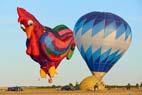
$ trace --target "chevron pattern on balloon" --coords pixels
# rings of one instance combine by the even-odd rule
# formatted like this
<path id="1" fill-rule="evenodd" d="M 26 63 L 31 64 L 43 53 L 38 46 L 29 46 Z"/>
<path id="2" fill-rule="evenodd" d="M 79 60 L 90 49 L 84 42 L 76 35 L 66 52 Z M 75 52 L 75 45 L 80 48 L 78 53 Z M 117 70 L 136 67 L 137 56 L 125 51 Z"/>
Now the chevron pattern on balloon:
<path id="1" fill-rule="evenodd" d="M 92 16 L 88 18 L 86 18 L 82 17 L 81 20 L 78 21 L 76 25 L 77 26 L 79 27 L 75 27 L 74 31 L 75 30 L 76 31 L 75 34 L 76 35 L 83 26 L 82 33 L 82 35 L 88 31 L 89 29 L 93 27 L 93 31 L 92 35 L 95 36 L 93 35 L 98 35 L 96 34 L 103 29 L 106 29 L 104 30 L 105 34 L 105 38 L 106 37 L 109 35 L 115 30 L 117 31 L 115 38 L 117 39 L 118 38 L 125 33 L 125 40 L 127 40 L 129 36 L 132 36 L 130 26 L 122 19 L 121 19 L 117 16 L 113 14 L 113 16 L 111 13 L 107 14 L 98 12 L 99 15 L 94 16 L 94 17 Z M 106 14 L 104 15 L 102 17 L 102 14 Z M 94 13 L 92 11 L 92 13 L 90 15 Z M 92 19 L 91 20 L 91 21 L 88 20 Z"/>
<path id="2" fill-rule="evenodd" d="M 93 13 L 89 13 L 81 17 L 76 24 L 74 30 L 75 32 L 74 37 L 75 35 L 76 44 L 82 56 L 85 60 L 91 72 L 108 72 L 112 66 L 116 63 L 128 48 L 131 42 L 132 36 L 131 29 L 127 22 L 125 21 L 120 17 L 116 15 L 111 13 L 101 12 L 91 12 Z"/>
<path id="3" fill-rule="evenodd" d="M 92 52 L 92 47 L 89 47 L 87 51 L 86 50 L 86 53 L 84 49 L 82 45 L 81 48 L 81 54 L 82 56 L 85 60 L 89 68 L 92 72 L 98 72 L 96 71 L 101 72 L 108 72 L 113 65 L 118 61 L 123 54 L 124 53 L 119 51 L 121 50 L 118 50 L 114 52 L 111 54 L 111 50 L 112 50 L 111 48 L 107 50 L 107 51 L 102 54 L 101 52 L 102 48 L 98 48 L 98 50 L 96 50 L 93 54 Z M 92 54 L 90 54 L 91 52 Z"/>
<path id="4" fill-rule="evenodd" d="M 116 50 L 120 49 L 121 52 L 125 52 L 123 51 L 127 50 L 128 47 L 131 41 L 131 37 L 130 35 L 126 41 L 125 38 L 125 33 L 123 34 L 118 38 L 117 39 L 115 38 L 117 34 L 117 31 L 114 31 L 110 33 L 106 38 L 105 35 L 104 29 L 100 30 L 97 34 L 98 35 L 92 36 L 93 29 L 91 29 L 86 32 L 84 33 L 86 34 L 81 35 L 81 32 L 78 32 L 76 36 L 76 41 L 79 43 L 79 42 L 83 44 L 81 44 L 77 44 L 80 49 L 81 45 L 82 45 L 85 51 L 90 47 L 91 44 L 92 46 L 92 52 L 95 52 L 98 48 L 102 47 L 102 53 L 109 49 L 109 47 L 112 47 L 112 49 L 111 53 L 115 52 Z M 115 47 L 114 45 L 115 43 Z M 93 44 L 94 43 L 96 44 Z"/>

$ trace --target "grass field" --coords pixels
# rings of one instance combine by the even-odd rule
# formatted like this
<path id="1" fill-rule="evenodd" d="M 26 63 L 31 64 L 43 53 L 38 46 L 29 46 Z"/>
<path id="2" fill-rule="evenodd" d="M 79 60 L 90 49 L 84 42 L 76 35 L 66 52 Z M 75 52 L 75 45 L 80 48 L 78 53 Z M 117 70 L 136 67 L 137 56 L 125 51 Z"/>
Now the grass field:
<path id="1" fill-rule="evenodd" d="M 75 91 L 60 91 L 57 89 L 38 89 L 34 88 L 30 89 L 32 88 L 28 89 L 30 88 L 26 88 L 22 91 L 16 91 L 18 92 L 8 91 L 4 90 L 4 89 L 0 91 L 0 95 L 142 95 L 142 89 L 130 89 L 132 90 L 120 89 L 121 88 L 117 89 L 113 89 L 104 91 L 79 91 L 81 90 Z"/>

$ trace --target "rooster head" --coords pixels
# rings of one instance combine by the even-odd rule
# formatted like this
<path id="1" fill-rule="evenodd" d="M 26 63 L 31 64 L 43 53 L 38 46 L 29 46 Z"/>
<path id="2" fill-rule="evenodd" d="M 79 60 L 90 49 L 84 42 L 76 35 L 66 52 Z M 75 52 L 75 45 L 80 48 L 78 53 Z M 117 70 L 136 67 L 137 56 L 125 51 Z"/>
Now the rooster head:
<path id="1" fill-rule="evenodd" d="M 24 9 L 19 7 L 17 7 L 18 17 L 19 15 L 18 21 L 20 24 L 20 26 L 25 33 L 26 31 L 27 38 L 30 39 L 31 38 L 33 34 L 35 34 L 36 31 L 40 29 L 41 29 L 41 33 L 43 31 L 43 27 L 35 17 Z"/>

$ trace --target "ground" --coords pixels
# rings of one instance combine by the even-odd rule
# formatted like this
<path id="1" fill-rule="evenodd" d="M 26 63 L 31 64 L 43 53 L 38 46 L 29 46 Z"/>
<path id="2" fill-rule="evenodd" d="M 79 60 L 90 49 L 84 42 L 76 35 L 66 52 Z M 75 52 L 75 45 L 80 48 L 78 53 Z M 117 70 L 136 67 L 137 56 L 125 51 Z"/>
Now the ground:
<path id="1" fill-rule="evenodd" d="M 142 89 L 132 89 L 128 90 L 123 88 L 124 89 L 116 88 L 118 89 L 114 88 L 109 90 L 101 91 L 79 91 L 81 90 L 75 91 L 61 91 L 58 89 L 43 89 L 37 88 L 39 89 L 35 88 L 30 89 L 28 88 L 24 88 L 24 91 L 16 91 L 18 92 L 6 91 L 5 89 L 1 89 L 0 91 L 0 95 L 142 95 Z"/>

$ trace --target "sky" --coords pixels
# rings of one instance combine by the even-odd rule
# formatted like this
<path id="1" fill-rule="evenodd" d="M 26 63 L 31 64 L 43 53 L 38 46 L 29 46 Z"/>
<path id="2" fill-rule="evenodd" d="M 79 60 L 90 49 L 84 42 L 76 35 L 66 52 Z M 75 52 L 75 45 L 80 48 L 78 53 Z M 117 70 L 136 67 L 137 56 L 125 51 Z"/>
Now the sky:
<path id="1" fill-rule="evenodd" d="M 26 44 L 25 46 L 26 37 L 25 33 L 21 30 L 18 22 L 17 21 L 18 16 L 16 9 L 18 6 L 24 8 L 29 11 L 44 25 L 52 28 L 60 24 L 65 24 L 73 30 L 74 26 L 76 22 L 81 16 L 85 14 L 93 11 L 110 12 L 116 14 L 120 16 L 128 22 L 132 30 L 133 37 L 131 45 L 127 51 L 122 57 L 112 68 L 105 76 L 103 79 L 107 85 L 108 84 L 125 85 L 129 83 L 134 84 L 142 82 L 142 43 L 141 45 L 142 37 L 142 11 L 141 13 L 142 7 L 142 0 L 69 0 L 12 0 L 1 0 L 0 3 L 0 61 L 0 86 L 17 86 L 15 85 L 24 86 L 46 86 L 55 84 L 56 85 L 64 85 L 70 83 L 80 82 L 82 80 L 86 77 L 91 75 L 91 74 L 85 62 L 76 47 L 76 49 L 71 61 L 63 60 L 58 69 L 57 68 L 58 73 L 54 79 L 53 84 L 49 84 L 47 79 L 40 79 L 39 73 L 40 68 L 38 63 L 34 62 L 30 57 L 26 55 L 25 50 L 26 52 Z"/>

